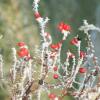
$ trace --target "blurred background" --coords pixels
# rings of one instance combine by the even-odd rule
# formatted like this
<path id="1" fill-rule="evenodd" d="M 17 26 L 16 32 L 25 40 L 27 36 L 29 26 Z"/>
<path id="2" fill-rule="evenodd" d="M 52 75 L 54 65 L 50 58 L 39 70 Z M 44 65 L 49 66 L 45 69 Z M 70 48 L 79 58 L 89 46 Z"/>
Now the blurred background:
<path id="1" fill-rule="evenodd" d="M 11 48 L 16 46 L 16 43 L 20 41 L 24 41 L 29 47 L 31 51 L 31 53 L 35 46 L 40 44 L 40 40 L 39 29 L 38 25 L 35 20 L 34 15 L 33 17 L 32 4 L 33 0 L 0 0 L 0 43 L 0 55 L 1 53 L 4 57 L 5 62 L 5 70 L 6 70 L 10 67 L 11 59 Z M 41 15 L 45 17 L 47 16 L 51 19 L 48 24 L 47 31 L 50 32 L 53 38 L 53 42 L 57 43 L 60 39 L 61 40 L 62 35 L 61 34 L 57 29 L 57 24 L 62 21 L 71 25 L 72 29 L 72 33 L 64 43 L 62 49 L 62 61 L 64 60 L 64 56 L 65 57 L 63 52 L 67 51 L 68 47 L 69 48 L 74 52 L 74 48 L 73 48 L 70 46 L 68 41 L 74 36 L 77 34 L 79 34 L 82 41 L 84 41 L 82 45 L 82 49 L 84 50 L 84 48 L 86 45 L 84 39 L 85 38 L 84 35 L 77 30 L 82 23 L 83 19 L 87 19 L 89 23 L 92 23 L 99 27 L 100 27 L 100 0 L 41 0 L 39 9 L 41 13 Z M 95 46 L 95 51 L 99 61 L 100 61 L 100 33 L 95 32 L 91 32 L 91 35 L 93 43 Z M 0 100 L 5 100 L 4 95 L 4 91 L 0 92 Z"/>

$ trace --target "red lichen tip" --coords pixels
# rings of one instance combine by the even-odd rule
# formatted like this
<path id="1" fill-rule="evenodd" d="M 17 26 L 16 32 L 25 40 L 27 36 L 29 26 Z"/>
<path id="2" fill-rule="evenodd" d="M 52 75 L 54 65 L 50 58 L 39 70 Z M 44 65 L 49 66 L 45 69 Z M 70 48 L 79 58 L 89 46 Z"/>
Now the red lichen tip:
<path id="1" fill-rule="evenodd" d="M 87 69 L 82 67 L 79 69 L 80 74 L 81 73 L 86 73 L 87 71 Z"/>
<path id="2" fill-rule="evenodd" d="M 60 24 L 59 22 L 58 29 L 61 31 L 65 30 L 66 31 L 70 31 L 71 29 L 70 25 L 66 24 L 63 22 L 61 22 Z"/>
<path id="3" fill-rule="evenodd" d="M 57 96 L 53 93 L 51 93 L 47 96 L 51 99 L 54 100 L 56 97 Z"/>
<path id="4" fill-rule="evenodd" d="M 25 46 L 25 43 L 23 42 L 18 42 L 17 45 L 18 46 L 20 47 Z"/>
<path id="5" fill-rule="evenodd" d="M 41 17 L 39 12 L 36 12 L 34 15 L 36 19 Z"/>
<path id="6" fill-rule="evenodd" d="M 59 75 L 58 74 L 54 74 L 53 77 L 54 79 L 58 79 Z"/>
<path id="7" fill-rule="evenodd" d="M 29 55 L 29 53 L 27 49 L 25 48 L 21 48 L 17 53 L 20 58 L 21 56 L 21 58 Z"/>
<path id="8" fill-rule="evenodd" d="M 75 37 L 69 42 L 73 45 L 78 45 L 79 42 L 77 38 Z"/>
<path id="9" fill-rule="evenodd" d="M 82 58 L 86 57 L 86 53 L 82 51 L 80 51 L 80 58 Z"/>
<path id="10" fill-rule="evenodd" d="M 61 43 L 56 43 L 58 44 L 52 44 L 51 43 L 50 48 L 55 49 L 59 49 L 61 47 Z"/>
<path id="11" fill-rule="evenodd" d="M 55 71 L 59 70 L 58 69 L 58 67 L 56 66 L 52 69 Z"/>

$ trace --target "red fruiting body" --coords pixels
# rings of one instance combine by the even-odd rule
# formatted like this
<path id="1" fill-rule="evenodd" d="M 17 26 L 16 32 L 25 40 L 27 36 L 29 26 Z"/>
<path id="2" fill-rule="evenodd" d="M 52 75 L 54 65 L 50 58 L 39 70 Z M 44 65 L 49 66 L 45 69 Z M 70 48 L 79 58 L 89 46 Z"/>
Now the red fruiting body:
<path id="1" fill-rule="evenodd" d="M 58 28 L 60 31 L 65 30 L 66 31 L 70 31 L 71 29 L 71 27 L 69 25 L 62 22 L 58 25 Z"/>
<path id="2" fill-rule="evenodd" d="M 77 45 L 78 43 L 78 39 L 76 37 L 72 39 L 70 43 L 73 45 Z"/>
<path id="3" fill-rule="evenodd" d="M 64 30 L 69 31 L 71 30 L 71 27 L 69 25 L 65 24 L 64 23 L 63 28 Z"/>
<path id="4" fill-rule="evenodd" d="M 58 28 L 61 32 L 63 29 L 63 27 L 64 23 L 62 21 L 58 26 Z"/>
<path id="5" fill-rule="evenodd" d="M 55 49 L 58 47 L 54 44 L 52 44 L 51 43 L 50 48 Z"/>
<path id="6" fill-rule="evenodd" d="M 80 74 L 81 73 L 86 73 L 87 69 L 82 67 L 79 69 Z"/>
<path id="7" fill-rule="evenodd" d="M 59 49 L 61 47 L 61 43 L 56 43 L 58 44 L 52 44 L 49 46 L 53 49 Z"/>
<path id="8" fill-rule="evenodd" d="M 58 74 L 54 74 L 53 77 L 54 79 L 58 79 L 59 75 L 58 77 Z"/>
<path id="9" fill-rule="evenodd" d="M 29 55 L 29 53 L 27 49 L 25 48 L 21 48 L 18 52 L 18 56 L 20 57 L 24 57 Z"/>
<path id="10" fill-rule="evenodd" d="M 52 93 L 47 96 L 51 99 L 55 99 L 56 95 Z"/>
<path id="11" fill-rule="evenodd" d="M 36 12 L 34 15 L 36 19 L 41 17 L 39 13 L 40 12 Z"/>
<path id="12" fill-rule="evenodd" d="M 58 67 L 56 66 L 52 69 L 55 71 L 59 70 L 58 69 Z"/>
<path id="13" fill-rule="evenodd" d="M 25 44 L 24 42 L 20 42 L 16 44 L 18 45 L 17 46 L 21 47 L 26 45 Z"/>
<path id="14" fill-rule="evenodd" d="M 86 55 L 86 53 L 82 51 L 80 51 L 80 58 L 84 58 Z"/>

